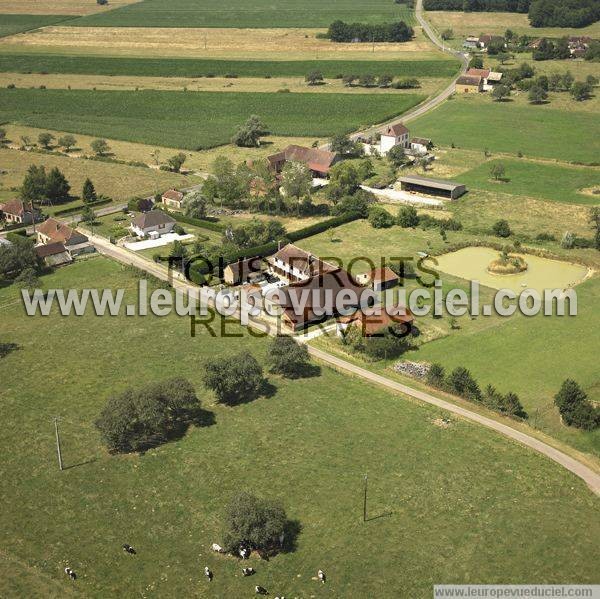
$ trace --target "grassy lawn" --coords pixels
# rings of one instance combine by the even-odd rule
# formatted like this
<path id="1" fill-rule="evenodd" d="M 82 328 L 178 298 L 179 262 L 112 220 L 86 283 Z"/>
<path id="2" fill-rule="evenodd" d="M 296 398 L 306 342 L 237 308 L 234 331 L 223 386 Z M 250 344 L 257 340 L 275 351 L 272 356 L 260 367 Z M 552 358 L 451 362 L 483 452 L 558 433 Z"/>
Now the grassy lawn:
<path id="1" fill-rule="evenodd" d="M 160 77 L 183 77 L 196 78 L 210 75 L 219 76 L 234 74 L 240 77 L 278 77 L 297 76 L 302 77 L 314 70 L 318 70 L 327 78 L 356 73 L 392 74 L 398 77 L 451 77 L 457 71 L 458 65 L 457 61 L 440 58 L 440 60 L 391 60 L 387 61 L 365 60 L 360 62 L 340 60 L 222 60 L 179 58 L 148 58 L 52 55 L 46 54 L 0 54 L 0 71 L 15 73 L 40 73 L 147 76 Z"/>
<path id="2" fill-rule="evenodd" d="M 518 160 L 509 160 L 497 159 L 485 163 L 461 175 L 461 181 L 467 184 L 468 188 L 478 188 L 493 192 L 497 191 L 508 194 L 541 198 L 552 201 L 579 204 L 600 204 L 600 195 L 593 195 L 592 189 L 600 189 L 600 170 L 582 167 L 569 167 Z M 490 175 L 490 170 L 494 164 L 502 163 L 506 169 L 505 180 L 496 182 Z"/>
<path id="3" fill-rule="evenodd" d="M 567 115 L 564 111 L 550 108 L 524 105 L 518 106 L 511 102 L 501 103 L 491 101 L 488 96 L 459 96 L 426 115 L 415 120 L 411 127 L 412 134 L 432 138 L 436 144 L 449 146 L 453 143 L 460 148 L 475 149 L 516 154 L 520 151 L 527 157 L 537 157 L 569 161 L 596 162 L 600 151 L 600 143 L 596 134 L 597 115 L 576 110 L 575 105 Z M 515 123 L 521 123 L 520 127 L 515 127 Z"/>
<path id="4" fill-rule="evenodd" d="M 37 127 L 43 127 L 97 136 L 192 149 L 205 148 L 228 143 L 236 127 L 253 114 L 258 114 L 274 134 L 289 136 L 327 136 L 383 121 L 405 111 L 424 98 L 415 94 L 398 96 L 379 94 L 354 96 L 349 94 L 292 94 L 184 92 L 138 91 L 36 90 L 0 90 L 0 119 Z"/>
<path id="5" fill-rule="evenodd" d="M 304 0 L 297 2 L 290 0 L 258 0 L 250 6 L 241 0 L 229 0 L 225 2 L 214 0 L 206 0 L 201 7 L 193 0 L 173 0 L 167 8 L 161 0 L 143 0 L 145 1 L 110 12 L 82 18 L 76 21 L 75 25 L 119 27 L 130 26 L 161 27 L 237 27 L 260 28 L 268 24 L 273 27 L 326 27 L 336 19 L 344 19 L 349 22 L 359 22 L 380 23 L 395 20 L 403 20 L 408 23 L 414 23 L 413 11 L 404 6 L 380 0 L 374 0 L 367 6 L 358 0 L 337 0 L 334 5 L 324 4 L 316 0 Z"/>
<path id="6" fill-rule="evenodd" d="M 65 15 L 41 15 L 19 14 L 2 14 L 0 17 L 0 38 L 31 30 L 61 22 L 73 18 Z"/>
<path id="7" fill-rule="evenodd" d="M 42 334 L 39 319 L 25 317 L 12 287 L 0 289 L 1 337 L 21 347 L 0 362 L 3 392 L 5 458 L 0 465 L 3 480 L 13 481 L 2 489 L 1 566 L 5 586 L 18 592 L 65 595 L 73 589 L 92 597 L 157 594 L 163 596 L 208 596 L 202 569 L 207 564 L 216 574 L 210 590 L 217 596 L 250 596 L 256 583 L 266 587 L 271 595 L 357 597 L 390 596 L 429 597 L 434 582 L 538 583 L 597 582 L 599 516 L 597 500 L 579 480 L 550 461 L 471 423 L 452 418 L 449 428 L 439 428 L 434 421 L 445 414 L 324 368 L 318 377 L 293 382 L 270 376 L 276 394 L 231 409 L 216 405 L 201 385 L 202 359 L 247 350 L 263 361 L 267 342 L 246 334 L 239 338 L 210 337 L 206 331 L 191 339 L 186 319 L 138 317 L 99 318 L 89 315 L 68 321 L 54 314 L 44 319 Z M 183 438 L 139 456 L 107 456 L 92 423 L 108 396 L 125 388 L 174 375 L 189 377 L 216 422 L 211 426 L 190 429 Z M 227 498 L 240 487 L 283 500 L 289 516 L 302 526 L 294 550 L 265 562 L 250 561 L 258 572 L 250 582 L 241 576 L 239 560 L 212 554 L 210 544 L 220 539 L 218 517 Z M 67 267 L 44 279 L 44 287 L 126 287 L 128 302 L 137 281 L 122 267 L 99 257 Z M 66 471 L 58 473 L 55 461 L 52 417 L 60 416 Z M 368 471 L 369 481 L 368 523 L 362 523 L 362 476 Z M 68 564 L 80 574 L 75 586 L 66 579 L 62 569 Z M 326 587 L 311 579 L 320 567 L 329 574 Z M 137 547 L 137 557 L 125 556 L 120 547 L 125 541 Z M 28 378 L 24 393 L 23 370 L 35 363 L 37 376 Z"/>
<path id="8" fill-rule="evenodd" d="M 94 183 L 97 193 L 122 201 L 135 196 L 150 195 L 174 186 L 180 187 L 196 183 L 200 179 L 153 169 L 58 156 L 8 149 L 2 149 L 0 153 L 0 162 L 6 173 L 0 176 L 0 190 L 14 194 L 20 185 L 30 165 L 43 165 L 48 170 L 56 166 L 64 173 L 71 186 L 71 195 L 78 196 L 81 192 L 84 181 L 89 177 Z"/>

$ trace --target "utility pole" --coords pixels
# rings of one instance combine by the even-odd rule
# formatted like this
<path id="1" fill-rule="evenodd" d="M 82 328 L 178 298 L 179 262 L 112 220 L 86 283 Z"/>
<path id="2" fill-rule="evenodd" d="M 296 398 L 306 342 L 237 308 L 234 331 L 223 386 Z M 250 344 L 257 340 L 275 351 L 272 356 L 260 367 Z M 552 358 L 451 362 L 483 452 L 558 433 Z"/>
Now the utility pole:
<path id="1" fill-rule="evenodd" d="M 62 455 L 61 451 L 60 440 L 58 425 L 58 418 L 54 417 L 55 432 L 56 440 L 57 453 L 59 465 L 59 468 L 62 472 L 63 468 Z"/>
<path id="2" fill-rule="evenodd" d="M 364 491 L 363 512 L 363 522 L 366 522 L 367 516 L 367 492 L 368 476 L 366 473 L 364 476 Z"/>

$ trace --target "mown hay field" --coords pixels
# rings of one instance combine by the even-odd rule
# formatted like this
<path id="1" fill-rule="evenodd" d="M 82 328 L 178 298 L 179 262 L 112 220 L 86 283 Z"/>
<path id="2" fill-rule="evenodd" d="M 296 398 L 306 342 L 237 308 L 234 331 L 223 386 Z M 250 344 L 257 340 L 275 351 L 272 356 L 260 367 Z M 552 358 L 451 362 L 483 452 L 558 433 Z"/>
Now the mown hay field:
<path id="1" fill-rule="evenodd" d="M 125 26 L 170 27 L 236 27 L 259 28 L 268 23 L 274 27 L 325 27 L 337 19 L 343 19 L 349 22 L 379 23 L 402 20 L 410 24 L 414 22 L 413 11 L 404 4 L 397 4 L 390 0 L 372 0 L 368 3 L 358 0 L 337 0 L 333 3 L 324 3 L 319 0 L 256 0 L 251 3 L 241 0 L 204 0 L 201 4 L 196 0 L 172 0 L 167 4 L 162 0 L 146 0 L 105 13 L 93 15 L 79 19 L 74 25 L 119 27 Z"/>
<path id="2" fill-rule="evenodd" d="M 228 143 L 235 129 L 251 115 L 258 114 L 273 134 L 287 136 L 328 136 L 384 121 L 404 112 L 422 100 L 423 96 L 413 94 L 399 95 L 377 94 L 294 94 L 150 91 L 99 91 L 77 90 L 1 89 L 0 94 L 0 119 L 20 124 L 103 137 L 190 149 L 200 149 Z"/>
<path id="3" fill-rule="evenodd" d="M 597 500 L 581 480 L 547 459 L 471 422 L 453 417 L 445 428 L 438 425 L 448 414 L 322 366 L 320 375 L 295 381 L 269 375 L 274 393 L 235 407 L 220 406 L 201 384 L 205 359 L 247 351 L 264 364 L 269 340 L 256 338 L 232 321 L 226 330 L 237 338 L 211 337 L 203 327 L 191 338 L 188 317 L 96 317 L 91 311 L 79 318 L 25 316 L 16 287 L 0 288 L 0 335 L 20 348 L 0 360 L 5 428 L 0 445 L 6 457 L 0 463 L 3 504 L 0 520 L 0 559 L 17 562 L 18 567 L 0 569 L 5 585 L 24 596 L 66 596 L 75 591 L 87 597 L 159 596 L 166 597 L 252 597 L 256 583 L 268 589 L 270 597 L 430 597 L 433 583 L 497 582 L 525 583 L 535 574 L 536 583 L 597 582 L 599 525 Z M 125 389 L 176 376 L 186 377 L 194 384 L 206 413 L 205 426 L 192 426 L 183 437 L 139 455 L 108 455 L 93 424 L 108 397 Z M 288 536 L 289 550 L 268 560 L 249 559 L 257 574 L 249 580 L 241 575 L 241 560 L 210 552 L 211 543 L 222 541 L 220 514 L 233 492 L 244 490 L 282 501 L 299 534 Z M 125 289 L 125 303 L 136 303 L 137 274 L 98 256 L 66 267 L 42 279 L 44 288 Z M 59 415 L 66 470 L 57 471 L 52 418 Z M 369 473 L 368 521 L 363 523 L 362 484 L 364 473 Z M 34 363 L 37 374 L 24 385 L 22 372 Z M 80 575 L 74 584 L 62 572 L 68 564 Z M 137 556 L 124 555 L 121 544 L 130 542 L 137 550 Z M 318 567 L 327 572 L 327 585 L 314 580 Z M 204 565 L 216 574 L 211 584 L 204 579 Z"/>
<path id="4" fill-rule="evenodd" d="M 36 53 L 96 54 L 104 57 L 126 55 L 148 58 L 152 56 L 163 58 L 170 56 L 247 60 L 252 59 L 275 60 L 367 60 L 371 61 L 390 60 L 447 60 L 446 56 L 435 49 L 421 31 L 417 30 L 414 39 L 406 43 L 347 44 L 337 43 L 315 37 L 326 30 L 311 28 L 269 28 L 255 29 L 221 28 L 190 28 L 184 30 L 166 27 L 58 27 L 49 27 L 26 34 L 2 39 L 0 45 L 3 52 L 11 51 L 20 54 L 30 51 Z M 267 19 L 262 25 L 272 25 Z"/>
<path id="5" fill-rule="evenodd" d="M 458 71 L 458 62 L 451 60 L 363 60 L 359 61 L 341 60 L 224 60 L 173 58 L 157 58 L 74 56 L 55 54 L 0 54 L 0 71 L 15 73 L 73 74 L 122 76 L 127 75 L 161 77 L 197 77 L 235 75 L 242 77 L 268 77 L 304 76 L 312 71 L 319 71 L 327 78 L 333 78 L 339 75 L 370 73 L 375 75 L 390 74 L 399 77 L 450 77 Z"/>
<path id="6" fill-rule="evenodd" d="M 594 37 L 600 37 L 600 22 L 581 28 L 531 28 L 527 14 L 496 12 L 470 12 L 448 11 L 427 11 L 426 16 L 439 31 L 449 28 L 453 30 L 455 37 L 453 42 L 460 46 L 466 36 L 471 35 L 490 34 L 503 35 L 508 28 L 519 35 L 527 35 L 535 38 L 540 37 L 546 37 L 557 38 L 574 35 L 579 36 L 584 35 Z"/>
<path id="7" fill-rule="evenodd" d="M 0 154 L 0 164 L 4 172 L 0 177 L 0 193 L 6 198 L 16 195 L 15 189 L 19 187 L 30 165 L 44 165 L 47 171 L 56 166 L 64 173 L 71 186 L 71 195 L 80 196 L 84 181 L 89 177 L 94 183 L 97 193 L 105 195 L 118 201 L 122 201 L 138 196 L 144 196 L 161 192 L 170 187 L 181 187 L 197 183 L 200 179 L 148 168 L 101 162 L 94 160 L 79 159 L 33 152 L 26 152 L 10 149 L 1 149 Z"/>

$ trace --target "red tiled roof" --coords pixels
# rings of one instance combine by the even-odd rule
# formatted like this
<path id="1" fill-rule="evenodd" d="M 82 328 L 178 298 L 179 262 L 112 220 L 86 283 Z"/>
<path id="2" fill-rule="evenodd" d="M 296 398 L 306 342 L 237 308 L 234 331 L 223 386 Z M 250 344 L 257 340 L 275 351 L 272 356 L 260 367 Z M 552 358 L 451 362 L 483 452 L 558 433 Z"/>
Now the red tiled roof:
<path id="1" fill-rule="evenodd" d="M 35 249 L 37 255 L 42 258 L 63 253 L 67 251 L 63 243 L 59 242 L 52 242 L 47 244 L 38 246 Z"/>
<path id="2" fill-rule="evenodd" d="M 390 136 L 398 137 L 405 134 L 408 134 L 409 132 L 408 128 L 401 123 L 397 123 L 386 127 L 382 130 L 382 134 Z"/>
<path id="3" fill-rule="evenodd" d="M 481 77 L 469 76 L 460 76 L 455 83 L 461 85 L 480 86 L 482 81 Z"/>
<path id="4" fill-rule="evenodd" d="M 312 170 L 324 173 L 327 173 L 333 164 L 337 157 L 337 153 L 315 148 L 311 148 L 295 145 L 289 145 L 280 152 L 266 157 L 270 164 L 275 164 L 282 161 L 294 161 L 304 163 Z"/>
<path id="5" fill-rule="evenodd" d="M 486 78 L 488 77 L 490 73 L 490 69 L 483 69 L 469 68 L 466 73 L 466 76 L 470 76 Z"/>
<path id="6" fill-rule="evenodd" d="M 306 251 L 292 244 L 287 244 L 276 253 L 272 258 L 279 260 L 307 275 L 312 275 L 323 272 L 335 271 L 337 267 L 321 260 L 317 257 Z"/>
<path id="7" fill-rule="evenodd" d="M 74 229 L 53 218 L 49 218 L 38 226 L 37 231 L 50 238 L 54 242 L 66 243 L 72 241 L 75 243 L 82 243 L 87 242 L 88 238 Z"/>
<path id="8" fill-rule="evenodd" d="M 173 189 L 171 189 L 162 194 L 162 198 L 164 199 L 168 199 L 181 202 L 184 196 L 184 194 L 183 193 Z"/>
<path id="9" fill-rule="evenodd" d="M 361 310 L 357 310 L 354 314 L 339 318 L 339 322 L 360 326 L 365 335 L 369 336 L 381 331 L 386 328 L 401 324 L 409 324 L 414 321 L 414 317 L 408 308 L 398 305 L 391 308 L 382 308 L 376 311 L 372 314 L 366 314 Z"/>
<path id="10" fill-rule="evenodd" d="M 371 271 L 371 281 L 376 281 L 387 282 L 394 281 L 398 280 L 398 276 L 391 268 L 387 267 L 377 268 Z"/>
<path id="11" fill-rule="evenodd" d="M 18 199 L 13 199 L 0 206 L 0 210 L 5 213 L 17 216 L 22 216 L 25 211 L 24 205 L 22 201 Z"/>

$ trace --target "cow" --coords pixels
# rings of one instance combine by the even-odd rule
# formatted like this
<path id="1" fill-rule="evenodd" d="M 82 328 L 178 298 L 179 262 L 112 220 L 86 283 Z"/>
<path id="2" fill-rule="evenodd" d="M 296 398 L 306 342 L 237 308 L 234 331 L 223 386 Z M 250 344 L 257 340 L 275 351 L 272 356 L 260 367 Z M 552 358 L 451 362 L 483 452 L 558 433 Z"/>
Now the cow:
<path id="1" fill-rule="evenodd" d="M 250 576 L 254 574 L 255 574 L 255 572 L 254 568 L 250 567 L 246 567 L 248 568 L 242 568 L 243 576 Z"/>
<path id="2" fill-rule="evenodd" d="M 211 570 L 206 566 L 204 569 L 204 573 L 207 578 L 210 581 L 208 582 L 212 581 L 213 577 L 213 574 Z"/>
<path id="3" fill-rule="evenodd" d="M 224 553 L 224 549 L 218 544 L 217 543 L 213 543 L 211 547 L 212 551 L 214 551 L 220 553 Z"/>
<path id="4" fill-rule="evenodd" d="M 263 595 L 267 595 L 268 593 L 268 591 L 263 587 L 259 585 L 256 585 L 255 588 L 255 593 L 258 594 Z"/>
<path id="5" fill-rule="evenodd" d="M 68 575 L 71 580 L 75 580 L 77 577 L 76 573 L 69 567 L 65 567 L 64 572 Z"/>
<path id="6" fill-rule="evenodd" d="M 326 579 L 326 576 L 324 572 L 320 569 L 319 568 L 317 575 L 318 579 L 323 583 L 325 583 Z"/>
<path id="7" fill-rule="evenodd" d="M 122 547 L 123 551 L 129 554 L 134 555 L 136 554 L 136 551 L 131 545 L 127 544 L 123 544 Z"/>

